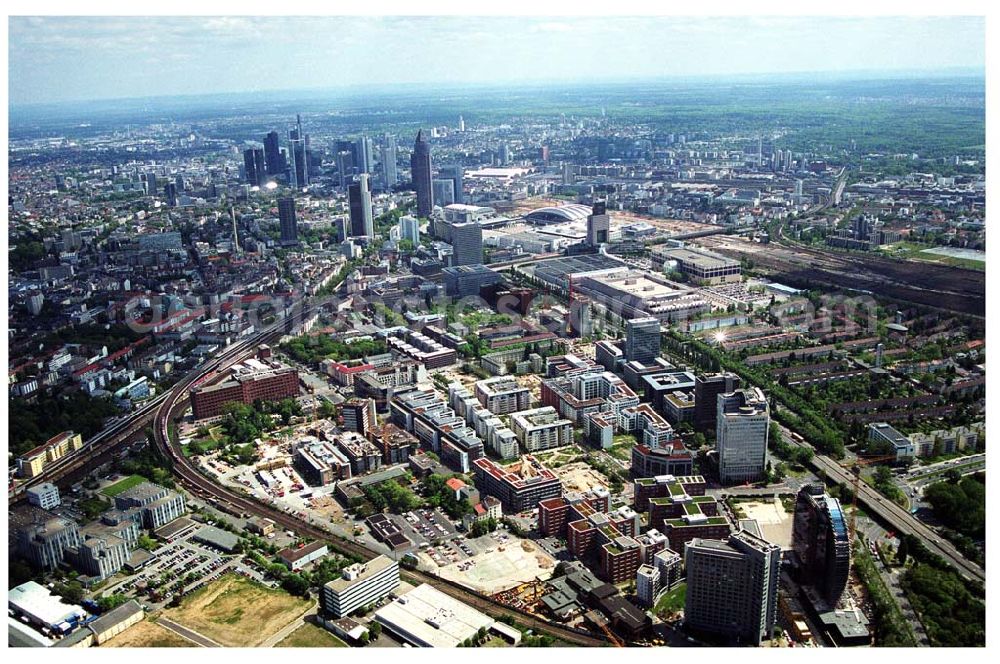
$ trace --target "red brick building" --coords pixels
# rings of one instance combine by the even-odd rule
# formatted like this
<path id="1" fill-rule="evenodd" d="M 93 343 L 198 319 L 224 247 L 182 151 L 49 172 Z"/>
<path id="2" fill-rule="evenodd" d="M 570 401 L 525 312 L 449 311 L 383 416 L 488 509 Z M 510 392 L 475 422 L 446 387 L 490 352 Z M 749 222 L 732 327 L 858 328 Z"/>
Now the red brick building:
<path id="1" fill-rule="evenodd" d="M 258 400 L 267 401 L 277 401 L 286 398 L 299 396 L 299 380 L 297 370 L 285 368 L 236 375 L 230 379 L 214 385 L 197 388 L 191 391 L 191 402 L 195 420 L 215 417 L 222 414 L 224 405 L 230 402 L 239 402 L 245 404 L 251 404 Z"/>

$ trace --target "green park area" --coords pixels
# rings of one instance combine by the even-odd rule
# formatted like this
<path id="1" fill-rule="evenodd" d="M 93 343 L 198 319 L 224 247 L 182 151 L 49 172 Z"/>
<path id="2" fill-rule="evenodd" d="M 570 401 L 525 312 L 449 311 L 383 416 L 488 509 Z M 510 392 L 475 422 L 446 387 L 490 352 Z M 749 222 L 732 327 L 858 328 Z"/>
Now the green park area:
<path id="1" fill-rule="evenodd" d="M 112 498 L 148 480 L 140 475 L 131 475 L 103 489 L 102 493 L 107 496 Z"/>

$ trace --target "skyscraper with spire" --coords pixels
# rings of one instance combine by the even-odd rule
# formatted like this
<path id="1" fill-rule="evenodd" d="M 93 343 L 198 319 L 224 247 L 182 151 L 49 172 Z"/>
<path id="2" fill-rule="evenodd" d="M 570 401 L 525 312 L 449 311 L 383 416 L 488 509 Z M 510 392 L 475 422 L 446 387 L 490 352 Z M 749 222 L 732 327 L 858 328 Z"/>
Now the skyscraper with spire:
<path id="1" fill-rule="evenodd" d="M 434 207 L 432 181 L 432 168 L 430 146 L 422 134 L 422 130 L 418 130 L 411 158 L 411 174 L 417 198 L 417 213 L 419 217 L 430 217 Z"/>
<path id="2" fill-rule="evenodd" d="M 289 157 L 291 161 L 291 180 L 293 187 L 300 188 L 309 184 L 307 156 L 307 138 L 304 134 L 302 129 L 301 116 L 297 113 L 296 120 L 296 125 L 289 133 Z"/>
<path id="3" fill-rule="evenodd" d="M 397 168 L 397 149 L 396 140 L 393 135 L 386 133 L 383 138 L 381 151 L 382 187 L 384 191 L 389 191 L 398 183 Z"/>

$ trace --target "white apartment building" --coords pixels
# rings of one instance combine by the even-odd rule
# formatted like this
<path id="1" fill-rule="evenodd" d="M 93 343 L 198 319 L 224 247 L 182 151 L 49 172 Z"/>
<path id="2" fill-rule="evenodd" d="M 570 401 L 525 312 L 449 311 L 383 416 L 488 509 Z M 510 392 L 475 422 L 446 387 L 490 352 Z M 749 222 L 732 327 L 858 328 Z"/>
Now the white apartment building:
<path id="1" fill-rule="evenodd" d="M 546 406 L 540 408 L 514 413 L 511 417 L 511 428 L 524 450 L 531 453 L 573 443 L 573 427 L 571 421 L 560 417 L 554 407 Z"/>

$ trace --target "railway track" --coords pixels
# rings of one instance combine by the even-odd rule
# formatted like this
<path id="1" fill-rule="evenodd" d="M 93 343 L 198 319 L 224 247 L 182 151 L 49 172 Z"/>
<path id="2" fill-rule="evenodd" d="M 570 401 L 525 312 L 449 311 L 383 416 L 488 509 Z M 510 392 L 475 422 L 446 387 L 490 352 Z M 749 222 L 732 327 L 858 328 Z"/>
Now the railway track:
<path id="1" fill-rule="evenodd" d="M 921 540 L 926 548 L 946 561 L 966 580 L 985 583 L 985 570 L 965 557 L 950 543 L 933 530 L 915 518 L 907 511 L 862 482 L 859 486 L 858 501 L 866 506 L 898 533 L 915 535 Z M 853 487 L 853 478 L 850 472 L 834 460 L 815 452 L 810 462 L 815 468 L 823 471 L 827 477 L 848 488 Z M 795 439 L 787 428 L 781 427 L 786 444 L 813 450 L 811 446 Z"/>
<path id="2" fill-rule="evenodd" d="M 183 414 L 188 406 L 187 386 L 208 379 L 211 372 L 186 379 L 184 389 L 177 389 L 158 407 L 154 421 L 154 441 L 158 448 L 172 460 L 172 472 L 183 486 L 202 499 L 213 498 L 235 508 L 240 513 L 268 518 L 284 528 L 314 539 L 327 542 L 333 549 L 367 559 L 379 556 L 380 552 L 354 541 L 334 535 L 297 516 L 285 512 L 216 483 L 199 471 L 195 464 L 182 454 L 179 443 L 170 438 L 169 425 Z M 457 584 L 419 570 L 407 570 L 407 574 L 422 582 L 430 583 L 443 592 L 492 616 L 512 615 L 521 623 L 533 629 L 540 629 L 567 643 L 580 646 L 607 646 L 607 641 L 588 632 L 563 626 L 499 603 Z"/>

